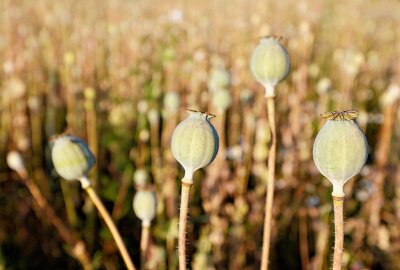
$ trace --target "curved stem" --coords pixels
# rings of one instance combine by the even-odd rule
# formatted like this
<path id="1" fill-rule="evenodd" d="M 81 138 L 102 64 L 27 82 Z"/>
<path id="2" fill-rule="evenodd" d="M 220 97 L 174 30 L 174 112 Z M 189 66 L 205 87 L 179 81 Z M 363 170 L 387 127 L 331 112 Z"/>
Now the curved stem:
<path id="1" fill-rule="evenodd" d="M 56 213 L 52 207 L 48 202 L 37 185 L 35 184 L 33 180 L 29 178 L 28 172 L 24 169 L 22 169 L 17 171 L 23 182 L 26 186 L 31 194 L 36 204 L 41 210 L 45 218 L 51 222 L 58 232 L 63 240 L 69 245 L 71 246 L 71 252 L 75 257 L 81 264 L 84 270 L 89 270 L 93 269 L 89 255 L 85 243 L 80 239 L 74 236 L 71 230 L 62 220 Z"/>
<path id="2" fill-rule="evenodd" d="M 127 250 L 120 234 L 111 217 L 100 199 L 91 185 L 83 187 L 85 190 L 94 204 L 98 210 L 101 216 L 105 222 L 109 229 L 114 239 L 123 259 L 126 265 L 129 270 L 135 270 L 135 268 Z"/>
<path id="3" fill-rule="evenodd" d="M 149 244 L 150 232 L 150 227 L 151 226 L 142 224 L 141 240 L 140 244 L 141 256 L 141 269 L 143 270 L 147 268 L 145 268 L 146 262 L 147 252 Z"/>
<path id="4" fill-rule="evenodd" d="M 333 196 L 334 215 L 335 233 L 334 255 L 333 260 L 333 264 L 332 269 L 335 270 L 340 270 L 341 268 L 342 261 L 343 247 L 343 240 L 344 236 L 343 231 L 343 205 L 344 197 L 337 197 Z"/>
<path id="5" fill-rule="evenodd" d="M 265 210 L 263 241 L 262 255 L 261 266 L 261 270 L 267 270 L 269 257 L 271 232 L 272 224 L 272 211 L 274 192 L 275 173 L 276 153 L 276 131 L 275 108 L 275 97 L 267 97 L 267 101 L 268 119 L 270 127 L 271 133 L 271 143 L 269 152 L 268 163 L 268 179 Z"/>
<path id="6" fill-rule="evenodd" d="M 190 190 L 192 185 L 193 184 L 182 181 L 181 198 L 180 212 L 179 221 L 178 240 L 179 270 L 186 270 L 186 231 L 187 217 L 189 200 Z"/>

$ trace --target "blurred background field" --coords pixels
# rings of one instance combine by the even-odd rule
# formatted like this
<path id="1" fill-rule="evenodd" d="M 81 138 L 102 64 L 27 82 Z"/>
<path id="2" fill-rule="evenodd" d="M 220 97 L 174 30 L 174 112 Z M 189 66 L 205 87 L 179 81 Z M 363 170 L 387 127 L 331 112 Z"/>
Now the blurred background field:
<path id="1" fill-rule="evenodd" d="M 358 124 L 367 136 L 370 149 L 368 161 L 360 175 L 346 185 L 345 217 L 345 269 L 400 269 L 400 137 L 398 101 L 400 94 L 400 2 L 395 0 L 375 1 L 352 0 L 341 3 L 329 0 L 275 1 L 236 0 L 228 1 L 156 1 L 119 0 L 101 1 L 0 0 L 0 269 L 79 269 L 80 265 L 50 223 L 41 214 L 18 175 L 8 168 L 5 157 L 12 149 L 22 153 L 31 181 L 37 184 L 45 197 L 67 226 L 87 243 L 94 269 L 120 269 L 124 267 L 110 235 L 77 183 L 71 184 L 60 180 L 53 170 L 49 154 L 50 138 L 67 130 L 88 142 L 98 161 L 90 175 L 119 228 L 135 264 L 139 266 L 140 222 L 132 212 L 132 199 L 136 191 L 134 179 L 147 178 L 158 199 L 157 216 L 151 227 L 151 240 L 147 269 L 177 269 L 177 237 L 180 183 L 183 172 L 172 156 L 170 149 L 171 134 L 178 122 L 187 117 L 186 108 L 214 113 L 217 117 L 211 120 L 220 135 L 220 149 L 216 162 L 195 175 L 195 183 L 191 196 L 188 234 L 191 269 L 259 269 L 261 253 L 269 135 L 263 88 L 251 77 L 248 60 L 260 36 L 281 35 L 292 62 L 291 75 L 277 90 L 278 151 L 276 188 L 273 217 L 275 221 L 272 230 L 271 269 L 329 269 L 333 244 L 333 232 L 330 183 L 318 173 L 312 160 L 312 146 L 316 134 L 323 121 L 318 115 L 330 110 L 354 109 L 359 111 Z"/>

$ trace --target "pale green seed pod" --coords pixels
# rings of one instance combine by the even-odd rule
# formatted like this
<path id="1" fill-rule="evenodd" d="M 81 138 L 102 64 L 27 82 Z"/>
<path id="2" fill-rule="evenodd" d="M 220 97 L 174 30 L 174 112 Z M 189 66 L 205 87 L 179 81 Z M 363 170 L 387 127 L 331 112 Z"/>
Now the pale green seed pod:
<path id="1" fill-rule="evenodd" d="M 232 99 L 230 91 L 226 89 L 220 89 L 212 93 L 212 100 L 213 106 L 219 110 L 220 112 L 224 112 L 225 111 L 230 107 L 232 103 Z"/>
<path id="2" fill-rule="evenodd" d="M 18 172 L 19 171 L 25 170 L 23 159 L 20 153 L 16 151 L 10 151 L 7 155 L 6 159 L 7 161 L 8 166 L 12 169 Z"/>
<path id="3" fill-rule="evenodd" d="M 145 226 L 150 226 L 151 221 L 153 220 L 156 215 L 156 209 L 157 205 L 156 196 L 154 192 L 142 190 L 136 193 L 134 197 L 133 204 L 133 209 L 135 213 L 136 216 L 142 221 L 142 225 Z"/>
<path id="4" fill-rule="evenodd" d="M 133 178 L 135 185 L 139 187 L 143 187 L 146 186 L 149 180 L 149 174 L 146 169 L 140 168 L 142 169 L 137 169 L 134 173 Z"/>
<path id="5" fill-rule="evenodd" d="M 286 78 L 289 72 L 290 68 L 290 61 L 289 56 L 286 50 L 279 42 L 276 38 L 272 37 L 266 37 L 260 39 L 259 43 L 256 48 L 255 48 L 251 57 L 250 68 L 252 73 L 254 77 L 259 83 L 263 85 L 266 91 L 265 97 L 274 97 L 275 93 L 274 89 L 277 84 L 281 81 Z"/>
<path id="6" fill-rule="evenodd" d="M 78 180 L 81 178 L 86 176 L 88 172 L 92 167 L 95 163 L 95 159 L 87 144 L 80 139 L 76 137 L 68 135 L 64 135 L 57 138 L 54 142 L 52 146 L 51 154 L 53 165 L 55 169 L 60 176 L 66 180 Z"/>
<path id="7" fill-rule="evenodd" d="M 218 68 L 216 67 L 211 70 L 211 72 L 209 76 L 208 86 L 211 91 L 216 91 L 220 89 L 226 88 L 229 86 L 230 82 L 230 76 L 229 72 L 226 69 L 222 68 Z"/>
<path id="8" fill-rule="evenodd" d="M 179 93 L 172 91 L 166 93 L 163 100 L 163 104 L 165 112 L 169 114 L 173 114 L 177 113 L 178 110 L 180 105 L 180 98 Z"/>
<path id="9" fill-rule="evenodd" d="M 328 178 L 333 185 L 333 196 L 340 197 L 344 197 L 343 187 L 346 182 L 352 177 L 359 173 L 367 159 L 367 141 L 365 136 L 353 120 L 328 120 L 320 130 L 315 140 L 313 148 L 313 156 L 315 164 L 321 174 Z"/>
<path id="10" fill-rule="evenodd" d="M 192 178 L 195 171 L 208 165 L 213 161 L 218 151 L 219 143 L 217 132 L 210 122 L 211 115 L 195 111 L 189 111 L 189 117 L 180 123 L 175 129 L 172 135 L 171 144 L 172 153 L 177 161 L 182 165 L 185 170 L 185 175 L 183 181 L 189 183 L 193 182 Z"/>

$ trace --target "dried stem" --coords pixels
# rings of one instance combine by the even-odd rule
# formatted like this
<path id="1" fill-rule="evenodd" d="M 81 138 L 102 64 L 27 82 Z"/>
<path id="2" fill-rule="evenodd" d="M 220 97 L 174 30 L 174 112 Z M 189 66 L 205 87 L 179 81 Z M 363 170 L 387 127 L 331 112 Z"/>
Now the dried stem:
<path id="1" fill-rule="evenodd" d="M 334 215 L 335 233 L 334 255 L 333 260 L 333 264 L 332 269 L 335 270 L 340 270 L 341 268 L 342 261 L 343 247 L 343 240 L 344 236 L 343 231 L 343 205 L 344 197 L 337 197 L 333 196 Z"/>
<path id="2" fill-rule="evenodd" d="M 384 120 L 380 128 L 377 142 L 375 148 L 375 160 L 374 165 L 375 169 L 374 186 L 374 192 L 369 203 L 370 203 L 369 227 L 371 242 L 376 243 L 378 242 L 376 231 L 379 227 L 381 222 L 381 213 L 384 202 L 384 181 L 387 176 L 387 172 L 386 168 L 389 161 L 390 152 L 392 138 L 396 121 L 397 107 L 397 103 L 396 101 L 391 104 L 384 107 L 383 112 Z"/>
<path id="3" fill-rule="evenodd" d="M 18 175 L 19 175 L 31 194 L 36 204 L 40 209 L 47 220 L 49 220 L 57 230 L 61 237 L 66 243 L 72 247 L 71 251 L 73 255 L 81 264 L 84 270 L 89 270 L 93 269 L 89 255 L 85 243 L 80 239 L 76 238 L 70 228 L 65 225 L 61 218 L 57 216 L 53 208 L 49 204 L 39 188 L 32 179 L 30 179 L 26 170 L 22 169 L 17 171 Z"/>
<path id="4" fill-rule="evenodd" d="M 188 207 L 190 191 L 192 185 L 193 184 L 182 181 L 181 199 L 180 212 L 179 221 L 178 242 L 179 264 L 179 270 L 186 270 L 186 229 L 187 219 Z"/>
<path id="5" fill-rule="evenodd" d="M 101 216 L 105 222 L 109 229 L 114 239 L 123 259 L 128 269 L 129 270 L 134 270 L 135 268 L 127 250 L 120 234 L 111 217 L 107 211 L 105 207 L 95 191 L 91 185 L 84 187 L 85 190 L 94 204 L 98 210 Z"/>
<path id="6" fill-rule="evenodd" d="M 275 97 L 267 97 L 267 102 L 268 118 L 270 126 L 271 134 L 271 143 L 269 152 L 268 165 L 268 179 L 266 200 L 265 209 L 264 227 L 263 244 L 262 253 L 261 270 L 267 270 L 269 257 L 271 232 L 272 224 L 272 211 L 274 191 L 275 174 L 276 152 L 276 131 L 275 108 Z"/>
<path id="7" fill-rule="evenodd" d="M 141 242 L 140 241 L 141 259 L 141 268 L 142 270 L 146 269 L 146 264 L 147 252 L 149 244 L 150 234 L 150 226 L 142 223 Z"/>

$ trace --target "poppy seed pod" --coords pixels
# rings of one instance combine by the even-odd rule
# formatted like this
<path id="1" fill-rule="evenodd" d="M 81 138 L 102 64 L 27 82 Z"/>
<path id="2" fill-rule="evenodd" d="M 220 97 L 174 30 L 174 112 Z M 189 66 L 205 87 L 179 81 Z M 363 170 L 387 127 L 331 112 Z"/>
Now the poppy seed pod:
<path id="1" fill-rule="evenodd" d="M 172 91 L 165 93 L 165 95 L 163 101 L 164 110 L 169 114 L 174 114 L 178 111 L 180 104 L 180 98 L 179 93 Z"/>
<path id="2" fill-rule="evenodd" d="M 145 187 L 148 182 L 149 178 L 149 174 L 145 169 L 141 168 L 142 169 L 137 169 L 134 173 L 133 178 L 135 185 L 137 185 L 139 187 Z"/>
<path id="3" fill-rule="evenodd" d="M 68 135 L 64 135 L 55 139 L 52 146 L 51 154 L 53 165 L 55 169 L 60 176 L 66 180 L 77 180 L 85 176 L 95 163 L 95 159 L 87 144 L 79 138 L 72 136 Z"/>
<path id="4" fill-rule="evenodd" d="M 260 39 L 259 43 L 256 48 L 255 48 L 251 57 L 250 68 L 252 73 L 254 77 L 259 83 L 263 85 L 266 91 L 265 97 L 274 97 L 275 95 L 274 89 L 277 83 L 278 83 L 287 77 L 290 69 L 290 61 L 289 56 L 286 50 L 280 43 L 277 38 L 273 37 L 265 37 Z"/>
<path id="5" fill-rule="evenodd" d="M 136 216 L 142 221 L 142 225 L 145 226 L 150 226 L 151 221 L 153 220 L 156 214 L 156 204 L 157 206 L 155 193 L 150 191 L 139 191 L 135 194 L 133 202 L 133 209 L 135 213 Z"/>
<path id="6" fill-rule="evenodd" d="M 12 169 L 18 172 L 18 171 L 25 170 L 24 162 L 20 153 L 16 151 L 10 151 L 7 155 L 6 159 L 7 161 L 8 166 Z"/>
<path id="7" fill-rule="evenodd" d="M 332 195 L 336 197 L 344 197 L 343 187 L 346 182 L 352 177 L 359 173 L 366 161 L 367 157 L 367 141 L 365 136 L 353 120 L 348 120 L 337 117 L 335 120 L 328 120 L 320 130 L 315 140 L 313 148 L 313 158 L 316 166 L 321 173 L 323 175 L 328 178 L 333 185 L 333 191 Z"/>
<path id="8" fill-rule="evenodd" d="M 220 89 L 213 92 L 212 96 L 212 100 L 213 106 L 219 110 L 220 112 L 224 112 L 225 111 L 230 107 L 232 103 L 232 99 L 230 91 L 226 89 Z"/>
<path id="9" fill-rule="evenodd" d="M 229 86 L 231 78 L 229 73 L 226 69 L 222 68 L 213 68 L 211 71 L 209 78 L 208 85 L 211 91 L 216 91 L 220 89 L 223 89 Z"/>
<path id="10" fill-rule="evenodd" d="M 185 170 L 185 175 L 183 181 L 191 184 L 194 171 L 204 167 L 211 163 L 214 159 L 218 151 L 219 143 L 217 132 L 210 122 L 210 118 L 214 116 L 205 113 L 189 110 L 189 117 L 180 123 L 175 129 L 172 135 L 171 146 L 173 155 L 178 162 L 182 165 Z"/>

